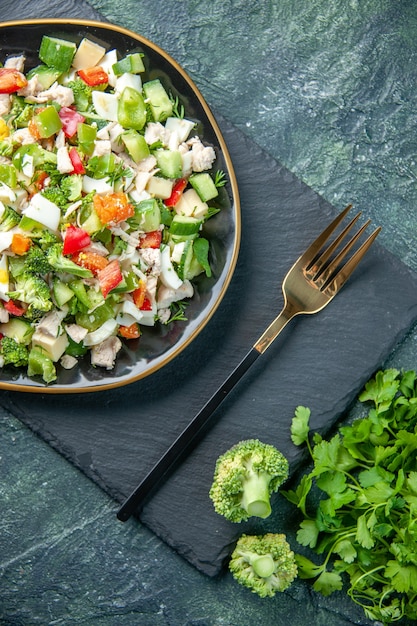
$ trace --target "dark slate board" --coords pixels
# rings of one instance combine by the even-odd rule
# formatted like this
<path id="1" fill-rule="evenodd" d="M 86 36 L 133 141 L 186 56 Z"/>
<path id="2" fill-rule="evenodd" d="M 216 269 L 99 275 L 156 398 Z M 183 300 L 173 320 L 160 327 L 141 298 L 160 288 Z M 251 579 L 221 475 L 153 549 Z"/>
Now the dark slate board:
<path id="1" fill-rule="evenodd" d="M 151 376 L 126 387 L 96 394 L 55 396 L 1 392 L 0 402 L 120 503 L 131 492 L 135 485 L 244 355 L 282 305 L 281 280 L 291 264 L 335 212 L 330 205 L 226 121 L 219 120 L 235 166 L 241 196 L 242 214 L 242 243 L 238 265 L 227 294 L 210 323 L 187 349 L 163 369 Z M 199 569 L 209 575 L 217 575 L 237 535 L 247 528 L 242 525 L 232 525 L 215 513 L 208 496 L 215 460 L 219 454 L 242 438 L 257 437 L 278 447 L 289 457 L 293 472 L 301 462 L 300 451 L 291 444 L 289 428 L 295 405 L 302 404 L 312 407 L 313 428 L 327 431 L 353 401 L 363 384 L 382 363 L 392 348 L 417 318 L 417 277 L 382 247 L 377 244 L 336 299 L 319 314 L 296 319 L 256 363 L 218 410 L 214 426 L 198 447 L 146 506 L 140 517 L 142 522 Z"/>
<path id="2" fill-rule="evenodd" d="M 0 402 L 116 500 L 121 502 L 244 355 L 282 306 L 280 282 L 291 264 L 335 212 L 331 206 L 227 122 L 218 117 L 234 163 L 241 194 L 242 216 L 242 244 L 237 268 L 227 294 L 208 326 L 182 354 L 160 371 L 130 386 L 97 394 L 57 396 L 0 392 Z M 383 248 L 377 245 L 341 293 L 321 314 L 296 320 L 254 366 L 216 413 L 216 423 L 205 439 L 146 506 L 140 520 L 201 571 L 212 576 L 218 573 L 236 537 L 252 526 L 230 524 L 214 512 L 208 496 L 216 456 L 242 438 L 257 437 L 278 446 L 289 457 L 293 473 L 303 460 L 290 441 L 289 427 L 296 404 L 310 405 L 313 413 L 313 427 L 324 432 L 332 427 L 357 395 L 359 390 L 417 318 L 417 277 Z M 100 17 L 83 1 L 66 3 L 64 11 L 40 0 L 32 3 L 26 17 Z M 16 5 L 4 7 L 2 20 L 21 17 L 22 1 L 18 0 Z"/>

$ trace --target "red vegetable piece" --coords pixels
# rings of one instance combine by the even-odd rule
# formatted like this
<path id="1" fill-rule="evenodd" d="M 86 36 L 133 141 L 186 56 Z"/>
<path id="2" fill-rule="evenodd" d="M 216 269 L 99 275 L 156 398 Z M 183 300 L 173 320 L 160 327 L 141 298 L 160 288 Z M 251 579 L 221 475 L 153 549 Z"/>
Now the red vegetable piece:
<path id="1" fill-rule="evenodd" d="M 85 173 L 85 169 L 83 163 L 79 154 L 76 148 L 74 147 L 69 150 L 69 156 L 74 169 L 73 170 L 72 174 L 83 174 Z"/>
<path id="2" fill-rule="evenodd" d="M 91 244 L 91 239 L 88 233 L 84 230 L 71 224 L 66 228 L 63 249 L 63 255 L 72 254 L 81 250 Z"/>
<path id="3" fill-rule="evenodd" d="M 141 335 L 140 329 L 138 323 L 136 323 L 136 322 L 129 326 L 120 326 L 119 329 L 119 333 L 123 338 L 128 339 L 136 339 L 140 337 Z"/>
<path id="4" fill-rule="evenodd" d="M 109 263 L 106 267 L 98 272 L 97 276 L 102 294 L 106 298 L 109 292 L 117 286 L 123 279 L 123 278 L 118 260 L 115 259 Z"/>
<path id="5" fill-rule="evenodd" d="M 96 86 L 108 83 L 108 75 L 101 66 L 94 66 L 89 68 L 83 68 L 77 72 L 78 76 L 89 86 Z"/>
<path id="6" fill-rule="evenodd" d="M 27 85 L 27 80 L 23 74 L 17 70 L 13 68 L 0 68 L 0 94 L 6 94 L 15 93 Z"/>
<path id="7" fill-rule="evenodd" d="M 142 306 L 140 306 L 140 310 L 143 311 L 151 311 L 152 309 L 152 303 L 150 299 L 146 296 L 145 295 Z"/>
<path id="8" fill-rule="evenodd" d="M 73 137 L 77 131 L 77 127 L 78 123 L 82 123 L 85 121 L 85 117 L 75 110 L 70 107 L 62 106 L 58 114 L 61 120 L 64 133 L 66 137 Z"/>
<path id="9" fill-rule="evenodd" d="M 166 206 L 175 206 L 178 202 L 183 192 L 187 185 L 187 180 L 184 178 L 179 178 L 175 183 L 172 189 L 171 196 L 164 201 Z"/>
<path id="10" fill-rule="evenodd" d="M 162 230 L 152 231 L 141 235 L 140 239 L 139 248 L 159 248 L 161 244 L 162 238 Z"/>
<path id="11" fill-rule="evenodd" d="M 24 315 L 26 311 L 26 309 L 22 306 L 14 301 L 12 300 L 8 300 L 10 301 L 4 302 L 4 308 L 12 315 L 16 317 L 20 317 Z"/>

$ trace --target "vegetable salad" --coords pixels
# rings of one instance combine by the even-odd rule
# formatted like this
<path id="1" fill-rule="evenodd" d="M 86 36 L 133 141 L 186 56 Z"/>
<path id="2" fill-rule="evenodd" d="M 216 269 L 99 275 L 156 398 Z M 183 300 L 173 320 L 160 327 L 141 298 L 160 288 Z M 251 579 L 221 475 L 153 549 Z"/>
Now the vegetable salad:
<path id="1" fill-rule="evenodd" d="M 46 35 L 41 40 L 38 66 L 25 72 L 25 56 L 7 57 L 0 71 L 0 367 L 25 367 L 29 376 L 40 376 L 47 384 L 57 379 L 56 364 L 70 369 L 88 352 L 92 365 L 112 370 L 123 341 L 140 338 L 142 327 L 184 318 L 185 302 L 194 295 L 193 278 L 202 273 L 210 276 L 209 241 L 200 234 L 203 223 L 219 210 L 212 203 L 225 181 L 223 172 L 211 172 L 216 153 L 196 135 L 194 121 L 184 117 L 183 108 L 157 79 L 145 81 L 143 55 L 134 51 L 121 58 L 116 49 L 108 50 L 85 37 L 79 44 Z"/>

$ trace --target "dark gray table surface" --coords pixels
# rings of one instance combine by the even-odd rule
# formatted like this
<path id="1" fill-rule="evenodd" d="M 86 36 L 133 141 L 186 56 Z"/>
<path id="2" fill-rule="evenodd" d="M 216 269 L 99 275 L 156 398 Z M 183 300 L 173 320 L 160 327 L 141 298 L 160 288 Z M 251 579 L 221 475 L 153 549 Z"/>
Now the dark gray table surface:
<path id="1" fill-rule="evenodd" d="M 190 73 L 211 106 L 338 209 L 349 200 L 384 228 L 379 241 L 414 271 L 417 267 L 416 173 L 415 102 L 417 6 L 412 2 L 395 3 L 372 0 L 294 2 L 290 0 L 257 3 L 208 1 L 119 1 L 96 1 L 90 2 L 0 2 L 1 19 L 75 16 L 107 19 L 142 34 L 167 50 Z M 361 612 L 340 593 L 326 599 L 313 593 L 299 580 L 284 594 L 271 600 L 261 600 L 235 584 L 229 575 L 211 579 L 196 570 L 135 519 L 125 525 L 115 522 L 115 502 L 3 408 L 0 412 L 0 500 L 2 507 L 0 546 L 0 623 L 5 625 L 60 624 L 90 624 L 97 626 L 119 624 L 249 626 L 257 624 L 368 624 Z M 415 327 L 396 347 L 385 364 L 417 368 Z"/>

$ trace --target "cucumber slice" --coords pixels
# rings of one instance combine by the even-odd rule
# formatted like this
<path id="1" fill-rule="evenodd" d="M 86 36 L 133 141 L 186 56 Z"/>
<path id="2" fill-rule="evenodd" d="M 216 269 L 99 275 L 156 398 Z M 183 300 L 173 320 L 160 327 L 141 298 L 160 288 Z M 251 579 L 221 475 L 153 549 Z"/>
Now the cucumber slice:
<path id="1" fill-rule="evenodd" d="M 34 329 L 29 322 L 20 318 L 12 318 L 6 323 L 0 325 L 0 331 L 3 335 L 13 339 L 19 344 L 28 345 L 34 332 Z"/>
<path id="2" fill-rule="evenodd" d="M 158 168 L 160 169 L 160 173 L 164 176 L 171 179 L 176 179 L 182 177 L 182 159 L 180 151 L 168 150 L 157 150 L 155 153 Z"/>
<path id="3" fill-rule="evenodd" d="M 62 74 L 61 70 L 50 67 L 46 65 L 40 65 L 30 70 L 27 74 L 27 80 L 37 76 L 38 81 L 44 90 L 48 89 L 59 77 Z"/>
<path id="4" fill-rule="evenodd" d="M 125 73 L 131 73 L 135 74 L 140 73 L 145 71 L 145 66 L 144 66 L 141 53 L 133 53 L 128 55 L 119 61 L 115 63 L 112 67 L 113 72 L 117 77 Z"/>
<path id="5" fill-rule="evenodd" d="M 185 242 L 184 249 L 182 254 L 181 259 L 177 267 L 177 273 L 180 279 L 184 280 L 189 278 L 190 268 L 193 257 L 193 240 L 189 240 Z"/>
<path id="6" fill-rule="evenodd" d="M 195 238 L 198 234 L 201 224 L 201 220 L 197 219 L 197 218 L 180 215 L 176 215 L 173 219 L 170 226 L 169 231 L 170 234 L 177 237 L 190 237 Z"/>
<path id="7" fill-rule="evenodd" d="M 155 199 L 151 198 L 142 201 L 135 206 L 135 215 L 127 220 L 132 229 L 138 230 L 142 230 L 145 232 L 151 232 L 157 230 L 159 227 L 161 218 L 161 214 L 158 202 Z"/>
<path id="8" fill-rule="evenodd" d="M 121 134 L 121 138 L 125 146 L 128 153 L 133 160 L 137 163 L 146 158 L 150 155 L 149 147 L 145 140 L 144 136 L 139 133 L 133 129 L 132 129 Z"/>
<path id="9" fill-rule="evenodd" d="M 53 284 L 53 292 L 55 300 L 59 308 L 66 304 L 74 295 L 74 293 L 67 284 L 59 280 L 55 280 Z"/>
<path id="10" fill-rule="evenodd" d="M 198 173 L 190 175 L 189 181 L 192 186 L 197 192 L 200 198 L 204 203 L 218 196 L 218 190 L 214 182 L 209 173 L 205 172 L 203 173 Z"/>
<path id="11" fill-rule="evenodd" d="M 143 84 L 143 89 L 146 98 L 149 102 L 149 105 L 155 122 L 162 122 L 172 115 L 173 109 L 173 105 L 167 93 L 159 79 L 154 79 Z"/>
<path id="12" fill-rule="evenodd" d="M 46 35 L 43 35 L 39 51 L 39 58 L 46 65 L 62 72 L 67 72 L 69 69 L 76 51 L 76 45 L 75 43 Z"/>

